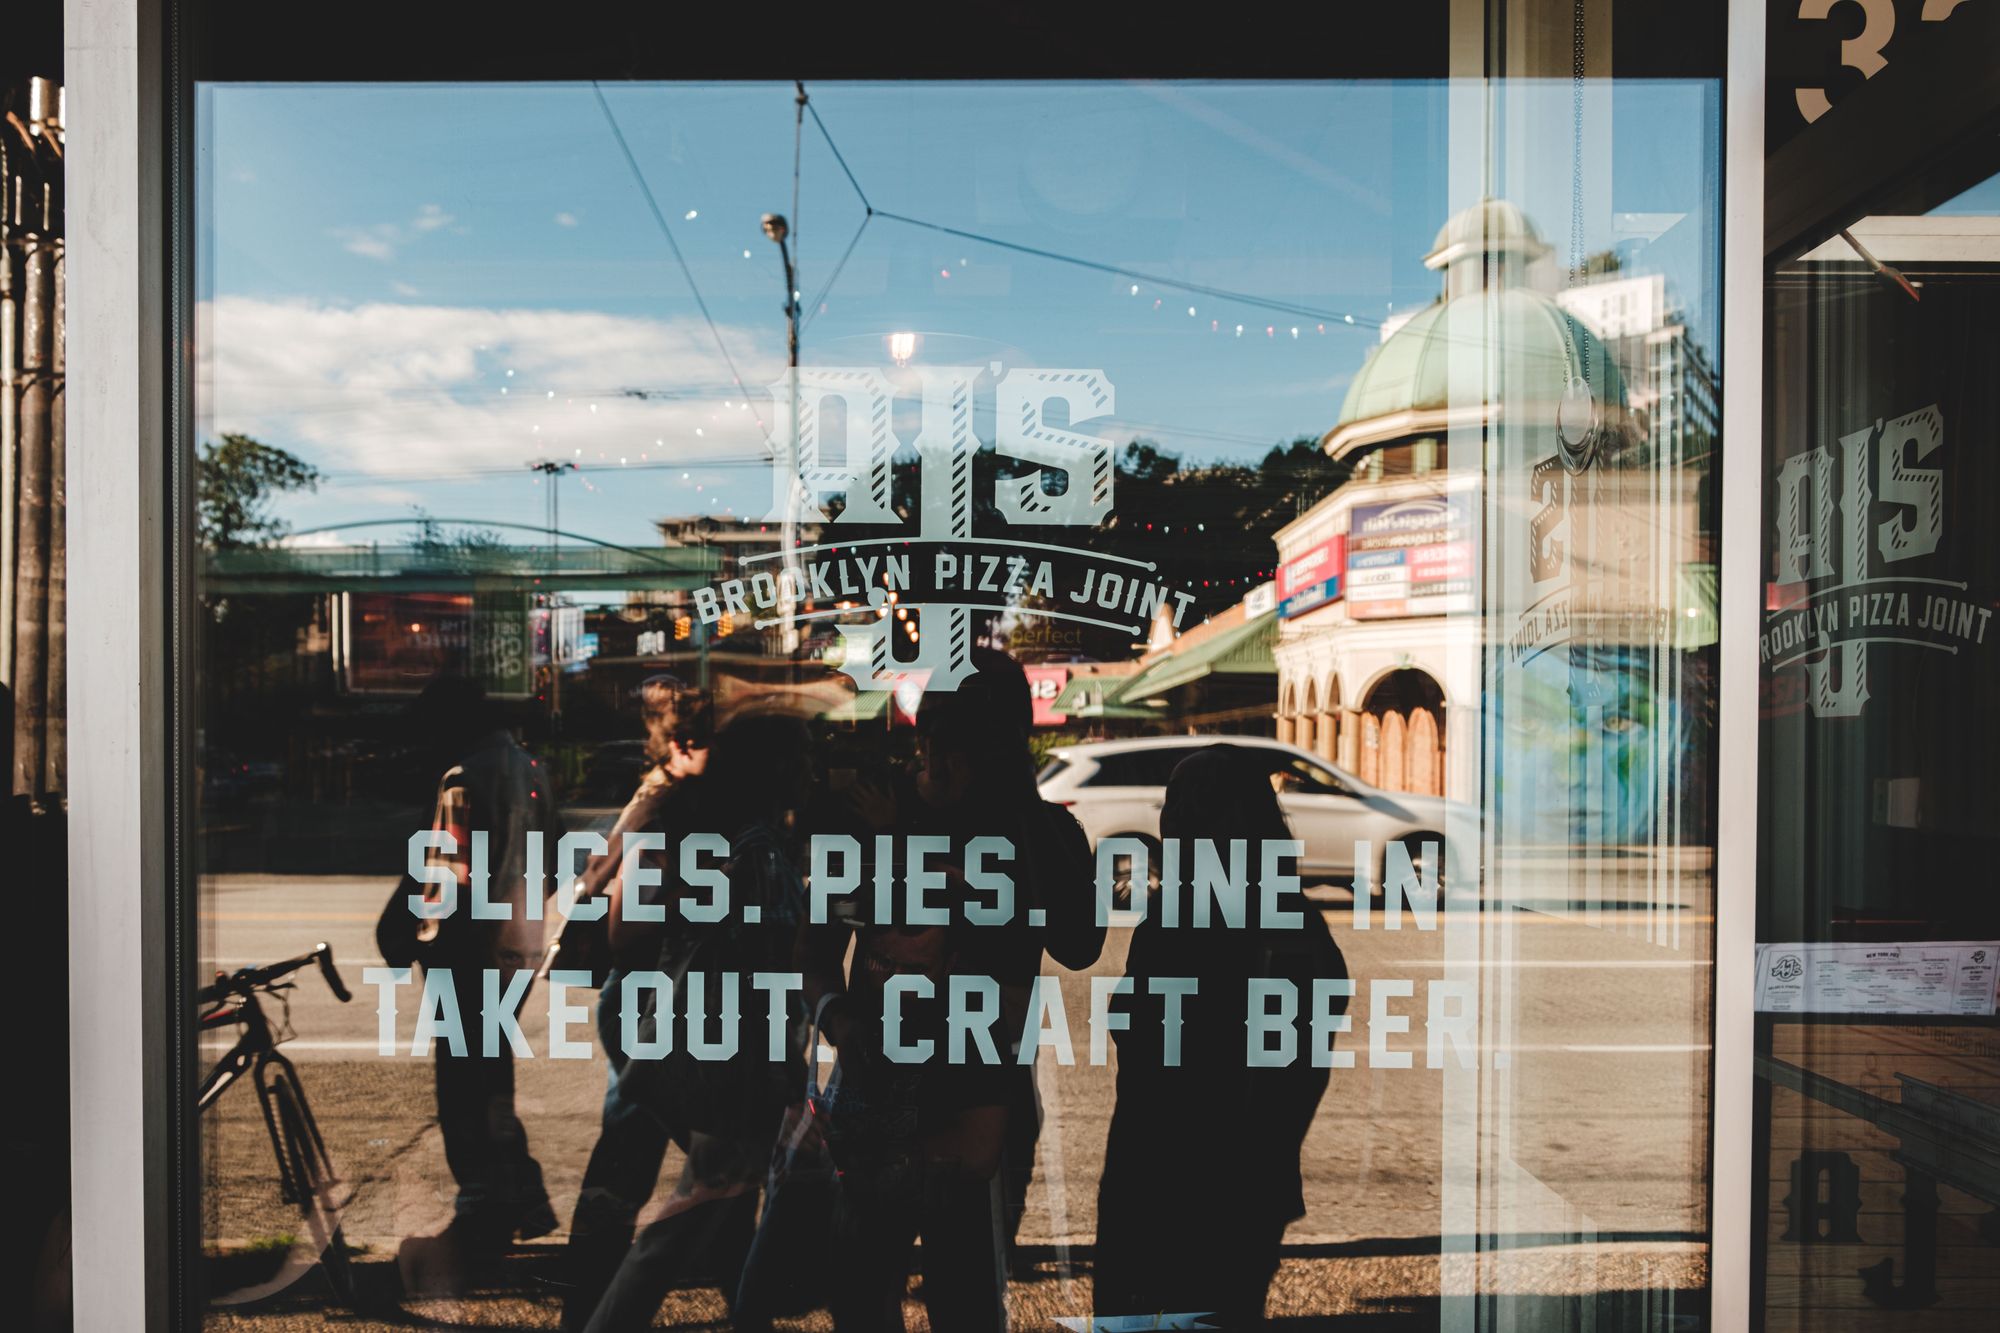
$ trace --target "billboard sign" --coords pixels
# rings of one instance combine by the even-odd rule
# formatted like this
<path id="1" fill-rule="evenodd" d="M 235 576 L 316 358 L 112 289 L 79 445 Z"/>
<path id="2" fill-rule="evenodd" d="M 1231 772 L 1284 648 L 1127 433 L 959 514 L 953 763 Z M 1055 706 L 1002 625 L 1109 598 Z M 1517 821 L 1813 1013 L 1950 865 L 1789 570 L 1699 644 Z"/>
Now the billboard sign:
<path id="1" fill-rule="evenodd" d="M 1478 590 L 1473 498 L 1470 493 L 1413 497 L 1405 500 L 1356 507 L 1350 515 L 1346 565 L 1346 608 L 1351 619 L 1382 619 L 1427 616 L 1475 610 Z"/>
<path id="2" fill-rule="evenodd" d="M 463 675 L 480 682 L 492 697 L 521 697 L 530 692 L 531 613 L 522 594 L 464 594 L 440 592 L 350 592 L 339 594 L 334 663 L 342 689 L 351 694 L 414 694 L 437 674 Z"/>
<path id="3" fill-rule="evenodd" d="M 1341 597 L 1348 541 L 1347 534 L 1340 534 L 1309 549 L 1280 567 L 1276 592 L 1280 600 L 1279 613 L 1281 618 L 1291 618 Z"/>

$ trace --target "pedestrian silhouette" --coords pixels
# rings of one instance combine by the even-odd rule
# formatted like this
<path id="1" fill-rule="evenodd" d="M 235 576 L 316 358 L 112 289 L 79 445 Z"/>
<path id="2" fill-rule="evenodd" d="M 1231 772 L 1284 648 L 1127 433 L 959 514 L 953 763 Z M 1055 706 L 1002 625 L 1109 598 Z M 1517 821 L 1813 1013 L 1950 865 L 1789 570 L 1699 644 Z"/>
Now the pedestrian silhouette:
<path id="1" fill-rule="evenodd" d="M 1162 841 L 1178 841 L 1183 886 L 1197 841 L 1210 839 L 1225 856 L 1234 840 L 1243 840 L 1251 908 L 1240 927 L 1193 928 L 1185 896 L 1174 928 L 1164 924 L 1164 902 L 1152 901 L 1132 935 L 1127 966 L 1133 994 L 1119 998 L 1130 1025 L 1115 1034 L 1118 1058 L 1117 1091 L 1100 1182 L 1094 1260 L 1094 1307 L 1099 1317 L 1208 1313 L 1215 1327 L 1259 1328 L 1286 1226 L 1304 1213 L 1300 1164 L 1302 1143 L 1329 1079 L 1303 1052 L 1286 1066 L 1251 1068 L 1246 1044 L 1250 978 L 1286 978 L 1309 998 L 1313 978 L 1345 978 L 1346 966 L 1320 912 L 1301 901 L 1302 929 L 1262 928 L 1259 912 L 1262 844 L 1291 837 L 1265 766 L 1242 748 L 1218 743 L 1181 761 L 1169 779 L 1160 822 Z M 1147 992 L 1150 978 L 1196 978 L 1200 990 L 1183 1001 L 1179 1051 L 1170 1053 L 1160 1002 Z M 1177 889 L 1163 881 L 1155 899 Z"/>
<path id="2" fill-rule="evenodd" d="M 543 920 L 525 901 L 528 883 L 551 885 L 552 852 L 562 833 L 554 793 L 543 768 L 500 723 L 479 684 L 459 676 L 441 676 L 427 684 L 413 706 L 411 722 L 440 767 L 431 830 L 450 840 L 427 851 L 428 866 L 448 871 L 458 891 L 455 912 L 416 923 L 415 931 L 392 944 L 387 941 L 413 923 L 403 892 L 392 897 L 378 933 L 386 959 L 410 940 L 425 970 L 449 973 L 458 1013 L 476 1020 L 483 1007 L 483 973 L 495 971 L 503 995 L 517 972 L 534 970 L 543 952 Z M 531 1239 L 552 1232 L 558 1224 L 514 1104 L 514 1058 L 507 1042 L 488 1052 L 475 1040 L 458 1047 L 441 1040 L 434 1047 L 436 1108 L 446 1159 L 457 1187 L 453 1220 L 440 1234 L 405 1239 L 398 1257 L 405 1288 L 415 1294 L 459 1291 L 517 1237 Z M 509 909 L 504 920 L 474 920 L 468 910 L 476 834 L 484 835 L 488 900 Z M 544 865 L 530 867 L 525 862 L 530 831 L 543 834 Z"/>
<path id="3" fill-rule="evenodd" d="M 584 1327 L 632 1241 L 638 1213 L 654 1192 L 672 1134 L 660 1118 L 621 1090 L 620 1077 L 627 1063 L 618 1011 L 623 971 L 610 956 L 610 923 L 623 917 L 624 888 L 621 877 L 626 833 L 662 830 L 668 794 L 705 769 L 711 740 L 711 707 L 707 695 L 668 673 L 648 677 L 638 688 L 647 768 L 607 836 L 606 852 L 590 859 L 580 879 L 579 900 L 604 898 L 606 916 L 588 921 L 573 919 L 563 926 L 560 946 L 543 967 L 588 968 L 600 987 L 596 1026 L 609 1066 L 599 1133 L 586 1166 L 572 1220 L 566 1257 L 569 1283 L 563 1306 L 563 1328 L 574 1331 Z"/>

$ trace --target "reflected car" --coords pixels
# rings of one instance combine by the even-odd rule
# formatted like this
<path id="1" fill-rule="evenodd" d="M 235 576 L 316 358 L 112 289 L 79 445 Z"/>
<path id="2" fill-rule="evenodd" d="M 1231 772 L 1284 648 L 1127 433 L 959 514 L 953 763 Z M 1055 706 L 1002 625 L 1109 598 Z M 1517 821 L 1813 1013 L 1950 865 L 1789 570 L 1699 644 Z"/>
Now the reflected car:
<path id="1" fill-rule="evenodd" d="M 1159 820 L 1168 778 L 1181 761 L 1208 745 L 1231 744 L 1252 752 L 1267 768 L 1293 836 L 1304 845 L 1298 873 L 1306 883 L 1351 882 L 1356 873 L 1356 847 L 1365 842 L 1370 850 L 1369 876 L 1378 893 L 1384 880 L 1389 846 L 1405 844 L 1422 883 L 1430 879 L 1429 859 L 1441 852 L 1440 884 L 1477 863 L 1472 854 L 1446 837 L 1448 828 L 1461 836 L 1478 826 L 1475 808 L 1439 797 L 1380 790 L 1305 750 L 1266 738 L 1235 736 L 1174 736 L 1084 743 L 1054 748 L 1036 778 L 1043 799 L 1066 806 L 1083 826 L 1094 850 L 1105 837 L 1140 837 L 1151 851 L 1151 881 L 1157 884 Z"/>

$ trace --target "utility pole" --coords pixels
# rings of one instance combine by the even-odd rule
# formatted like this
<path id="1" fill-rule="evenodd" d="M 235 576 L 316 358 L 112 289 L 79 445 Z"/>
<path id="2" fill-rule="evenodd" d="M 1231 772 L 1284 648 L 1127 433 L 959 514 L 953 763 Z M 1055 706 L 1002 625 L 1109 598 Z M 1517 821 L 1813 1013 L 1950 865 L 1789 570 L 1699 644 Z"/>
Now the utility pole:
<path id="1" fill-rule="evenodd" d="M 546 524 L 548 535 L 548 574 L 551 578 L 558 572 L 559 480 L 564 473 L 578 470 L 573 461 L 544 459 L 528 462 L 528 469 L 546 477 L 547 493 L 545 499 Z M 552 728 L 559 730 L 561 714 L 560 695 L 561 668 L 557 659 L 558 631 L 554 587 L 552 583 L 547 598 L 547 617 L 550 679 L 548 695 Z"/>
<path id="2" fill-rule="evenodd" d="M 765 235 L 779 246 L 784 273 L 787 331 L 790 428 L 789 445 L 779 463 L 791 470 L 788 487 L 795 487 L 799 444 L 799 303 L 795 272 L 788 243 L 789 225 L 784 215 L 764 213 L 760 222 Z M 788 500 L 781 523 L 781 558 L 778 606 L 785 654 L 789 659 L 799 647 L 799 634 L 793 622 L 795 578 L 788 582 L 784 575 L 794 565 L 796 538 L 795 506 Z"/>

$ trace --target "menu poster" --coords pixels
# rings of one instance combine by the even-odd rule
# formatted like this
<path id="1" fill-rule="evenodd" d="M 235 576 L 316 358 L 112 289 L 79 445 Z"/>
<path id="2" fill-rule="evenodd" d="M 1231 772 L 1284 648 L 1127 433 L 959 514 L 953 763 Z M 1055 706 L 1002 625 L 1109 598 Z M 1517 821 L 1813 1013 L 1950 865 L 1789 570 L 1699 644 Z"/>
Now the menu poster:
<path id="1" fill-rule="evenodd" d="M 1995 1015 L 1996 958 L 2000 958 L 2000 941 L 1936 941 L 1931 942 L 1759 944 L 1757 965 L 1756 1010 L 1769 1013 L 1831 1013 L 1989 1016 Z"/>

